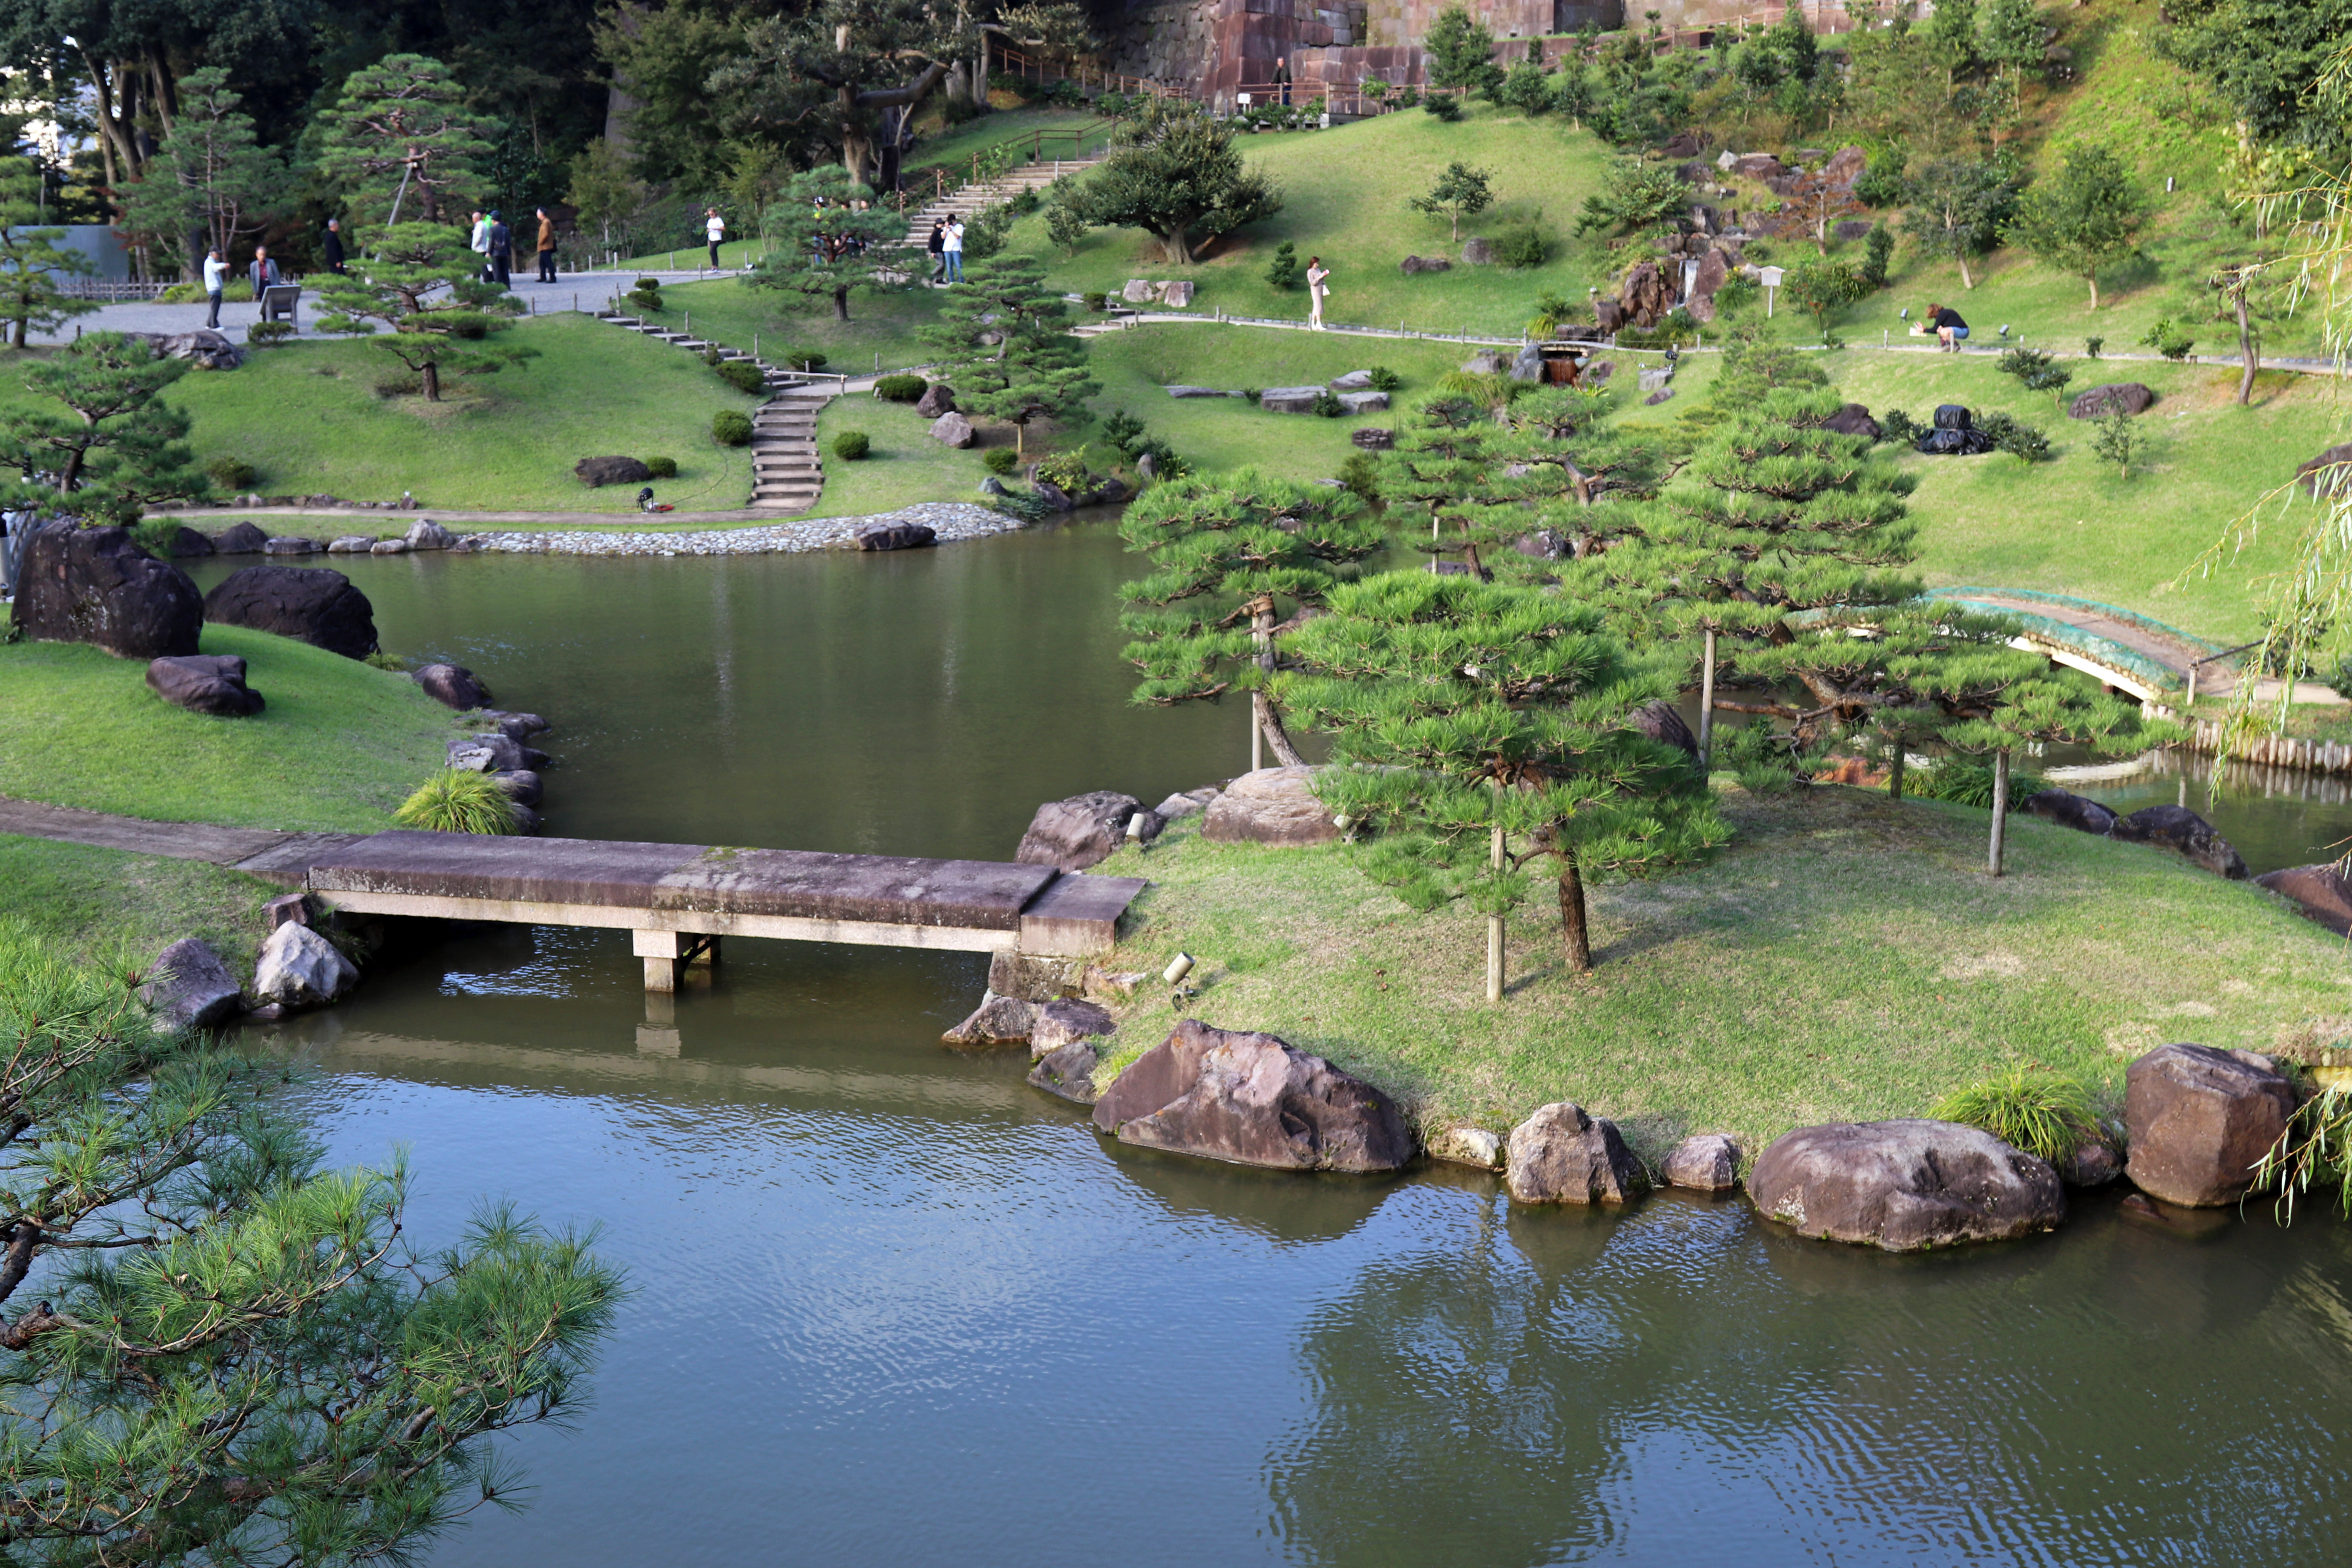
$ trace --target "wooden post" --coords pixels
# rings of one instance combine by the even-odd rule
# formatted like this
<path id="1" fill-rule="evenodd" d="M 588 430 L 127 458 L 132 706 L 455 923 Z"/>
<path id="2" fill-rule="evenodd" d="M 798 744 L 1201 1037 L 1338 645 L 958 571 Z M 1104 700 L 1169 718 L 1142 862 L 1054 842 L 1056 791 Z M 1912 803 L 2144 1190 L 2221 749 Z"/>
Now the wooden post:
<path id="1" fill-rule="evenodd" d="M 2010 752 L 2004 748 L 1995 752 L 1991 826 L 1989 856 L 1990 875 L 1996 878 L 2003 876 L 2003 855 L 2005 840 L 2005 818 L 2009 802 Z"/>
<path id="2" fill-rule="evenodd" d="M 1704 633 L 1704 648 L 1698 739 L 1698 759 L 1703 771 L 1711 771 L 1712 756 L 1713 708 L 1716 671 L 1716 630 L 1710 626 Z"/>
<path id="3" fill-rule="evenodd" d="M 1487 925 L 1486 999 L 1491 1005 L 1502 1002 L 1505 975 L 1505 919 L 1498 911 L 1489 915 Z M 1498 871 L 1503 868 L 1505 855 L 1505 837 L 1503 826 L 1497 821 L 1491 828 L 1490 868 Z"/>

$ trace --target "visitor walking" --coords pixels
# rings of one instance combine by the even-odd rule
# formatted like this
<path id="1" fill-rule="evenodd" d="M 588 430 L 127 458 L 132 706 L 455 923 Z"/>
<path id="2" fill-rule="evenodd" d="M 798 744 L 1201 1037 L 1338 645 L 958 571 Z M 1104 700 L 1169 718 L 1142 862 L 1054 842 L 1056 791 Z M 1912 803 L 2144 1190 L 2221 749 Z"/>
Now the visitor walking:
<path id="1" fill-rule="evenodd" d="M 1319 331 L 1326 330 L 1323 319 L 1324 305 L 1328 293 L 1328 279 L 1331 275 L 1331 270 L 1322 266 L 1318 257 L 1310 257 L 1306 275 L 1310 299 L 1310 329 Z"/>
<path id="2" fill-rule="evenodd" d="M 559 281 L 555 261 L 555 225 L 544 206 L 536 208 L 538 224 L 536 250 L 538 266 L 537 280 L 544 284 Z"/>
<path id="3" fill-rule="evenodd" d="M 1959 344 L 1969 337 L 1969 327 L 1957 311 L 1932 302 L 1927 308 L 1928 323 L 1934 328 L 1938 341 L 1939 352 L 1958 352 Z"/>
<path id="4" fill-rule="evenodd" d="M 283 274 L 275 259 L 269 257 L 266 247 L 257 247 L 255 258 L 248 268 L 248 274 L 257 310 L 257 320 L 267 321 L 266 289 L 284 283 Z"/>
<path id="5" fill-rule="evenodd" d="M 492 281 L 501 289 L 510 288 L 512 232 L 498 210 L 494 209 L 489 214 L 490 220 L 488 258 L 492 271 Z"/>
<path id="6" fill-rule="evenodd" d="M 340 219 L 331 218 L 327 222 L 321 249 L 326 268 L 329 271 L 340 275 L 346 274 L 346 255 L 340 229 Z"/>
<path id="7" fill-rule="evenodd" d="M 469 237 L 469 248 L 481 258 L 480 278 L 483 282 L 490 281 L 493 276 L 489 259 L 491 226 L 489 220 L 483 212 L 478 210 L 472 213 L 472 226 Z"/>
<path id="8" fill-rule="evenodd" d="M 725 236 L 725 222 L 717 206 L 706 208 L 706 237 L 709 252 L 710 268 L 715 270 L 720 268 L 720 247 Z"/>
<path id="9" fill-rule="evenodd" d="M 945 269 L 944 249 L 945 224 L 943 220 L 935 220 L 927 242 L 927 247 L 931 258 L 932 266 L 931 284 L 936 287 L 944 282 Z"/>
<path id="10" fill-rule="evenodd" d="M 960 217 L 950 213 L 948 217 L 942 241 L 943 258 L 946 264 L 946 278 L 950 284 L 963 281 L 962 265 L 965 228 Z"/>
<path id="11" fill-rule="evenodd" d="M 203 265 L 203 279 L 209 307 L 206 328 L 218 331 L 220 310 L 222 307 L 228 268 L 217 248 L 210 249 Z"/>
<path id="12" fill-rule="evenodd" d="M 1285 107 L 1290 106 L 1291 99 L 1292 77 L 1286 58 L 1278 57 L 1276 62 L 1272 77 L 1272 81 L 1276 89 L 1279 103 Z"/>

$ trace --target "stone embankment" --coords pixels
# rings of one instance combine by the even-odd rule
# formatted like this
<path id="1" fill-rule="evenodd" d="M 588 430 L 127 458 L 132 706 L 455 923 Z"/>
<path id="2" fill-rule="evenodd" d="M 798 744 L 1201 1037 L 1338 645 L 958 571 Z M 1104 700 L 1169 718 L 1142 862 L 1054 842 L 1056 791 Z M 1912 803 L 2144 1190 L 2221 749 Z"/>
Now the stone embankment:
<path id="1" fill-rule="evenodd" d="M 824 549 L 860 548 L 858 535 L 876 529 L 913 523 L 931 530 L 938 542 L 974 539 L 1013 531 L 1024 526 L 1020 519 L 977 505 L 960 502 L 922 502 L 887 513 L 692 532 L 552 531 L 541 532 L 496 532 L 467 536 L 467 547 L 481 552 L 643 556 L 698 556 L 800 552 Z"/>

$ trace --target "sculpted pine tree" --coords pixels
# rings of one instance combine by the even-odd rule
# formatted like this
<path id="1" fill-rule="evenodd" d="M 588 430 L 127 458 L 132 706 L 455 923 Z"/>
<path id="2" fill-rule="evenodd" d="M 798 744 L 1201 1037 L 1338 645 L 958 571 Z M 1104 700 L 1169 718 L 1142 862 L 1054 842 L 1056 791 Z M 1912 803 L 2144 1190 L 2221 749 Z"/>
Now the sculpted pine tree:
<path id="1" fill-rule="evenodd" d="M 938 324 L 922 331 L 923 341 L 938 353 L 943 377 L 954 389 L 959 410 L 1014 425 L 1017 450 L 1024 450 L 1026 426 L 1035 418 L 1064 419 L 1076 413 L 1099 385 L 1087 372 L 1085 342 L 1064 329 L 1068 308 L 1059 292 L 1045 285 L 1042 262 L 1017 255 L 974 263 L 963 282 L 951 287 Z"/>
<path id="2" fill-rule="evenodd" d="M 538 353 L 536 349 L 489 341 L 509 328 L 520 305 L 514 296 L 479 279 L 478 258 L 467 247 L 466 230 L 420 221 L 401 223 L 385 231 L 365 266 L 321 279 L 319 331 L 363 336 L 372 347 L 415 372 L 427 401 L 442 400 L 444 375 L 487 374 Z"/>
<path id="3" fill-rule="evenodd" d="M 1281 766 L 1304 765 L 1268 689 L 1279 665 L 1278 637 L 1297 625 L 1300 612 L 1318 606 L 1383 543 L 1383 530 L 1353 493 L 1279 480 L 1245 469 L 1212 479 L 1182 479 L 1154 486 L 1127 510 L 1120 531 L 1129 548 L 1150 555 L 1151 573 L 1121 587 L 1122 627 L 1133 638 L 1123 654 L 1143 674 L 1134 700 L 1159 706 L 1220 698 L 1231 690 L 1249 695 L 1255 769 L 1263 738 Z"/>
<path id="4" fill-rule="evenodd" d="M 776 243 L 746 278 L 752 286 L 799 295 L 810 301 L 829 298 L 838 321 L 850 321 L 848 302 L 851 290 L 896 291 L 912 286 L 914 261 L 906 244 L 906 220 L 876 205 L 875 192 L 853 182 L 843 169 L 829 165 L 795 176 L 769 212 L 765 227 Z"/>
<path id="5" fill-rule="evenodd" d="M 408 1556 L 485 1501 L 508 1506 L 511 1480 L 492 1445 L 496 1434 L 567 1414 L 595 1344 L 609 1331 L 622 1284 L 577 1236 L 549 1235 L 510 1212 L 486 1209 L 447 1249 L 423 1252 L 403 1238 L 406 1172 L 327 1171 L 318 1144 L 287 1115 L 283 1063 L 160 1030 L 121 981 L 73 967 L 18 930 L 0 927 L 0 1083 L 10 1109 L 9 1138 L 0 1149 L 0 1380 L 9 1392 L 0 1421 L 0 1493 L 12 1561 L 50 1563 L 299 1563 L 321 1568 Z"/>
<path id="6" fill-rule="evenodd" d="M 453 224 L 464 218 L 467 204 L 483 187 L 478 167 L 493 151 L 486 121 L 467 108 L 467 90 L 442 63 L 424 56 L 398 53 L 352 73 L 326 117 L 316 174 L 320 184 L 341 194 L 356 226 L 386 226 L 408 218 L 429 224 Z"/>
<path id="7" fill-rule="evenodd" d="M 1277 682 L 1282 700 L 1299 718 L 1332 733 L 1335 765 L 1318 774 L 1318 793 L 1338 813 L 1378 834 L 1363 862 L 1368 872 L 1423 910 L 1461 897 L 1489 916 L 1486 998 L 1498 1002 L 1503 991 L 1503 919 L 1528 890 L 1524 866 L 1548 857 L 1554 868 L 1567 967 L 1580 973 L 1593 966 L 1585 884 L 1598 875 L 1637 875 L 1701 853 L 1727 837 L 1701 776 L 1682 752 L 1629 728 L 1629 715 L 1662 692 L 1636 671 L 1598 608 L 1542 590 L 1412 573 L 1391 573 L 1333 590 L 1328 610 L 1291 635 L 1288 654 L 1301 668 Z"/>
<path id="8" fill-rule="evenodd" d="M 163 401 L 160 394 L 190 368 L 190 362 L 161 356 L 151 341 L 115 332 L 92 332 L 24 368 L 23 385 L 40 404 L 15 405 L 0 420 L 0 460 L 29 476 L 42 476 L 57 496 L 71 497 L 67 510 L 124 526 L 136 522 L 147 503 L 203 498 L 209 485 L 184 441 L 191 426 L 189 415 Z M 29 508 L 37 479 L 24 480 L 18 500 Z"/>
<path id="9" fill-rule="evenodd" d="M 1201 243 L 1281 211 L 1280 190 L 1260 168 L 1245 167 L 1237 147 L 1238 122 L 1217 121 L 1202 106 L 1180 100 L 1153 99 L 1140 113 L 1120 123 L 1110 155 L 1087 177 L 1057 193 L 1060 205 L 1087 227 L 1128 226 L 1143 228 L 1160 240 L 1169 265 L 1190 266 Z"/>

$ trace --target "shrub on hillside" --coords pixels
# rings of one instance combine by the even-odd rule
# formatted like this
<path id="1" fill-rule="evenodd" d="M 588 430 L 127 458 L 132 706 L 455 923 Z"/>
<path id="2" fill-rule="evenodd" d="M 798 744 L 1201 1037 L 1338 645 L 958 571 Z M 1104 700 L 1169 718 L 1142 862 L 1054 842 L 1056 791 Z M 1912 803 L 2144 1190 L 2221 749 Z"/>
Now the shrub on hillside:
<path id="1" fill-rule="evenodd" d="M 642 313 L 656 313 L 664 311 L 666 308 L 657 279 L 648 278 L 638 279 L 627 298 L 627 302 Z"/>
<path id="2" fill-rule="evenodd" d="M 747 395 L 759 395 L 767 389 L 765 376 L 757 365 L 746 361 L 724 361 L 718 367 L 719 375 L 738 390 Z"/>
<path id="3" fill-rule="evenodd" d="M 827 355 L 820 350 L 795 347 L 787 349 L 781 357 L 783 363 L 789 369 L 805 373 L 822 370 L 827 363 Z"/>
<path id="4" fill-rule="evenodd" d="M 2001 373 L 2014 376 L 2029 390 L 2059 392 L 2072 380 L 2072 373 L 2055 361 L 2049 353 L 2018 346 L 2004 351 L 1997 360 L 1995 368 Z"/>
<path id="5" fill-rule="evenodd" d="M 2048 437 L 2039 429 L 2002 412 L 1992 411 L 1977 417 L 1975 427 L 1991 438 L 1997 449 L 2030 463 L 2044 460 L 2051 456 L 2051 445 Z"/>
<path id="6" fill-rule="evenodd" d="M 737 410 L 720 410 L 713 416 L 711 426 L 712 438 L 716 444 L 730 447 L 747 446 L 752 438 L 752 423 L 748 415 Z"/>
<path id="7" fill-rule="evenodd" d="M 2159 319 L 2140 342 L 2168 360 L 2179 362 L 2186 359 L 2194 348 L 2194 341 L 2190 334 L 2178 326 L 2168 317 Z"/>
<path id="8" fill-rule="evenodd" d="M 1376 390 L 1393 393 L 1402 386 L 1402 379 L 1400 374 L 1385 365 L 1375 365 L 1368 372 L 1370 385 Z"/>
<path id="9" fill-rule="evenodd" d="M 668 479 L 677 477 L 678 469 L 677 462 L 674 458 L 664 456 L 655 456 L 643 459 L 651 477 L 656 479 Z"/>
<path id="10" fill-rule="evenodd" d="M 1454 122 L 1462 119 L 1463 110 L 1455 97 L 1445 94 L 1434 94 L 1423 100 L 1422 105 L 1425 111 L 1444 122 Z"/>
<path id="11" fill-rule="evenodd" d="M 2084 1143 L 2100 1137 L 2101 1130 L 2088 1091 L 2079 1080 L 2067 1076 L 2021 1067 L 1980 1081 L 1947 1097 L 1929 1112 L 1934 1119 L 1977 1127 L 2015 1148 L 2056 1164 L 2072 1157 Z"/>
<path id="12" fill-rule="evenodd" d="M 1286 240 L 1279 243 L 1265 275 L 1266 282 L 1275 289 L 1286 290 L 1294 287 L 1298 279 L 1300 268 L 1294 241 Z"/>
<path id="13" fill-rule="evenodd" d="M 1081 298 L 1085 308 L 1091 311 L 1100 312 L 1107 308 L 1109 297 L 1106 292 L 1097 291 L 1088 291 Z"/>
<path id="14" fill-rule="evenodd" d="M 866 457 L 870 449 L 870 438 L 864 431 L 847 430 L 836 435 L 831 445 L 834 455 L 842 461 L 850 462 L 861 460 Z"/>
<path id="15" fill-rule="evenodd" d="M 1132 457 L 1139 448 L 1146 430 L 1144 423 L 1137 416 L 1124 409 L 1115 409 L 1104 418 L 1101 427 L 1101 436 L 1107 443 L 1124 456 Z"/>
<path id="16" fill-rule="evenodd" d="M 1050 456 L 1036 464 L 1034 478 L 1036 482 L 1051 484 L 1067 495 L 1079 496 L 1093 487 L 1094 477 L 1081 451 L 1066 451 Z"/>
<path id="17" fill-rule="evenodd" d="M 1325 417 L 1339 417 L 1348 411 L 1336 395 L 1327 387 L 1318 391 L 1310 406 L 1310 412 Z"/>
<path id="18" fill-rule="evenodd" d="M 929 386 L 928 383 L 920 374 L 901 374 L 881 376 L 875 384 L 875 395 L 881 400 L 909 404 L 919 401 Z"/>
<path id="19" fill-rule="evenodd" d="M 1541 266 L 1549 257 L 1550 238 L 1538 224 L 1524 223 L 1505 227 L 1493 240 L 1492 247 L 1496 262 L 1507 268 L 1525 269 Z"/>
<path id="20" fill-rule="evenodd" d="M 297 335 L 298 330 L 294 323 L 283 321 L 255 322 L 247 328 L 247 342 L 252 347 L 266 349 L 292 339 Z"/>
<path id="21" fill-rule="evenodd" d="M 228 490 L 242 492 L 251 490 L 257 479 L 257 472 L 250 463 L 236 457 L 222 456 L 206 462 L 205 471 L 217 485 Z"/>
<path id="22" fill-rule="evenodd" d="M 1035 212 L 1042 204 L 1042 199 L 1034 189 L 1024 189 L 1015 194 L 1007 204 L 1016 216 L 1027 216 Z"/>
<path id="23" fill-rule="evenodd" d="M 1162 480 L 1184 478 L 1193 471 L 1192 464 L 1179 454 L 1162 438 L 1150 437 L 1141 442 L 1133 456 L 1139 466 L 1145 458 L 1150 458 L 1155 477 Z"/>
<path id="24" fill-rule="evenodd" d="M 991 473 L 1000 476 L 1008 476 L 1019 467 L 1019 457 L 1013 448 L 997 447 L 987 450 L 982 457 L 983 465 Z"/>
<path id="25" fill-rule="evenodd" d="M 496 780 L 488 773 L 458 769 L 444 769 L 431 776 L 396 809 L 393 816 L 400 826 L 415 830 L 505 836 L 516 833 L 519 826 L 512 803 Z"/>
<path id="26" fill-rule="evenodd" d="M 1889 443 L 1908 446 L 1914 445 L 1924 430 L 1905 410 L 1889 408 L 1877 416 L 1884 440 Z"/>

